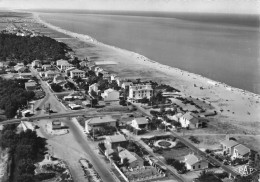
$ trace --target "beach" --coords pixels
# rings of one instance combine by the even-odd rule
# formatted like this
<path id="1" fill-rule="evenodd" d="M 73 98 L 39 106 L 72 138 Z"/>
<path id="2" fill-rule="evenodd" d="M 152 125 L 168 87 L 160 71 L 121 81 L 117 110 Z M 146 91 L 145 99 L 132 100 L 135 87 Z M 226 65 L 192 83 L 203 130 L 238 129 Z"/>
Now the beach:
<path id="1" fill-rule="evenodd" d="M 190 95 L 194 97 L 204 98 L 216 107 L 222 121 L 228 121 L 233 122 L 244 127 L 247 122 L 259 122 L 260 116 L 259 109 L 260 111 L 260 96 L 256 94 L 240 89 L 229 86 L 224 83 L 217 82 L 193 73 L 192 73 L 158 63 L 134 52 L 129 51 L 109 45 L 104 44 L 89 36 L 68 31 L 47 23 L 40 19 L 37 13 L 33 15 L 39 22 L 54 30 L 66 34 L 76 39 L 58 39 L 72 47 L 77 56 L 84 58 L 85 57 L 95 57 L 95 61 L 109 61 L 116 62 L 116 65 L 101 65 L 109 71 L 116 73 L 123 78 L 138 78 L 166 83 L 171 85 L 187 95 Z M 195 83 L 197 87 L 193 87 Z M 219 111 L 223 109 L 223 113 Z M 203 90 L 200 89 L 201 86 Z"/>

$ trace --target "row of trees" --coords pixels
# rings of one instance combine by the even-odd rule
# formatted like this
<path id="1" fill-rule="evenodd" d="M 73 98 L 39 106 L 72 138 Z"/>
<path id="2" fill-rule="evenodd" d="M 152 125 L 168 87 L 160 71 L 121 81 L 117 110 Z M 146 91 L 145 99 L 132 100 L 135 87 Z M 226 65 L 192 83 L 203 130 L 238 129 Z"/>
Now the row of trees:
<path id="1" fill-rule="evenodd" d="M 7 80 L 0 78 L 0 109 L 4 110 L 5 111 L 5 115 L 9 118 L 11 118 L 15 116 L 19 108 L 27 105 L 27 102 L 34 98 L 35 95 L 34 92 L 25 90 L 24 85 L 25 81 L 23 80 Z"/>
<path id="2" fill-rule="evenodd" d="M 34 163 L 36 160 L 39 153 L 44 151 L 46 143 L 44 139 L 38 137 L 35 131 L 28 130 L 25 132 L 21 132 L 20 134 L 16 134 L 16 125 L 8 125 L 6 126 L 5 126 L 0 136 L 0 147 L 6 149 L 4 148 L 8 148 L 9 150 L 10 155 L 13 160 L 12 165 L 12 179 L 9 181 L 28 182 L 34 182 L 36 178 L 34 175 L 34 172 L 35 168 Z"/>
<path id="3" fill-rule="evenodd" d="M 13 60 L 17 60 L 21 61 L 22 60 L 30 62 L 36 59 L 45 60 L 43 59 L 54 61 L 60 59 L 65 59 L 66 57 L 66 52 L 70 50 L 72 50 L 65 44 L 57 41 L 51 38 L 43 36 L 32 37 L 26 36 L 17 36 L 12 34 L 8 34 L 0 33 L 0 59 L 5 61 L 9 59 Z"/>

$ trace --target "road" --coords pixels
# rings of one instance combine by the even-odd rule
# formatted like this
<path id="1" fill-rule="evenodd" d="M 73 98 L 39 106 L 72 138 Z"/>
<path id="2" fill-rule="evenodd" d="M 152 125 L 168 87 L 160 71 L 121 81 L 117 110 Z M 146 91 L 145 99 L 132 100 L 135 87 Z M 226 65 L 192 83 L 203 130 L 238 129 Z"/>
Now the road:
<path id="1" fill-rule="evenodd" d="M 91 117 L 94 117 L 98 115 L 105 115 L 97 113 L 93 115 L 93 109 L 88 111 L 84 110 L 76 111 L 67 111 L 67 110 L 58 100 L 51 91 L 46 82 L 43 82 L 42 80 L 36 72 L 32 69 L 32 73 L 37 76 L 38 80 L 39 78 L 40 83 L 46 94 L 46 96 L 40 104 L 41 107 L 44 103 L 48 101 L 52 105 L 52 109 L 55 108 L 59 113 L 55 114 L 26 118 L 26 120 L 32 120 L 30 121 L 37 120 L 51 118 L 51 119 L 55 118 L 72 117 L 82 115 L 86 115 L 91 114 Z M 74 137 L 75 137 L 75 141 L 80 145 L 83 151 L 84 152 L 89 155 L 91 163 L 92 163 L 96 170 L 97 171 L 104 182 L 111 182 L 116 181 L 113 176 L 110 172 L 106 167 L 106 166 L 102 164 L 100 160 L 96 155 L 89 145 L 85 135 L 79 129 L 74 123 L 69 120 L 66 123 Z M 22 119 L 17 119 L 5 121 L 0 124 L 7 124 L 20 122 L 21 120 L 25 120 L 24 118 Z"/>
<path id="2" fill-rule="evenodd" d="M 86 153 L 87 153 L 90 158 L 90 161 L 93 165 L 96 170 L 97 171 L 104 182 L 114 182 L 115 180 L 113 176 L 110 172 L 105 165 L 102 164 L 102 163 L 96 154 L 91 148 L 88 143 L 89 142 L 87 139 L 86 135 L 79 130 L 79 129 L 73 122 L 67 121 L 66 124 L 70 129 L 71 134 L 72 133 L 74 137 L 76 142 L 78 142 L 84 151 Z"/>
<path id="3" fill-rule="evenodd" d="M 213 157 L 209 155 L 202 151 L 192 144 L 186 140 L 176 133 L 175 132 L 171 132 L 173 136 L 179 139 L 180 141 L 191 149 L 198 155 L 202 157 L 211 163 L 219 166 L 224 170 L 229 173 L 233 176 L 237 176 L 239 174 L 237 173 L 230 168 L 229 166 L 223 165 L 224 164 Z"/>

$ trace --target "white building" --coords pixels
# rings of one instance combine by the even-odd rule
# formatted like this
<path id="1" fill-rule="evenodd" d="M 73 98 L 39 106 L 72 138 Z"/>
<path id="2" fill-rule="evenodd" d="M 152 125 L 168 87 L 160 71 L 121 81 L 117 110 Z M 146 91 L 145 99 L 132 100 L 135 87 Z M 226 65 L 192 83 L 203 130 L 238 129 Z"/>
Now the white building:
<path id="1" fill-rule="evenodd" d="M 75 70 L 78 68 L 72 67 L 65 70 L 65 72 L 66 74 L 70 74 L 70 71 Z"/>
<path id="2" fill-rule="evenodd" d="M 98 90 L 99 84 L 97 83 L 95 83 L 89 86 L 89 92 L 90 94 L 92 90 L 96 93 L 98 94 L 99 90 L 99 88 Z"/>
<path id="3" fill-rule="evenodd" d="M 111 126 L 115 127 L 116 125 L 116 119 L 115 119 L 110 116 L 106 116 L 102 117 L 92 118 L 86 121 L 85 122 L 85 131 L 88 132 L 92 129 L 97 129 L 103 126 Z"/>
<path id="4" fill-rule="evenodd" d="M 200 120 L 196 114 L 189 112 L 186 113 L 182 116 L 180 117 L 179 122 L 180 122 L 182 127 L 187 128 L 187 127 L 194 128 L 198 128 L 202 126 L 201 122 L 200 121 Z"/>
<path id="5" fill-rule="evenodd" d="M 51 68 L 52 70 L 52 65 L 48 64 L 44 64 L 46 65 L 42 65 L 42 69 L 44 69 L 46 71 L 50 70 Z"/>
<path id="6" fill-rule="evenodd" d="M 133 127 L 138 130 L 144 129 L 148 129 L 148 123 L 149 123 L 147 118 L 145 117 L 141 117 L 133 119 L 131 124 L 132 126 Z"/>
<path id="7" fill-rule="evenodd" d="M 45 77 L 48 78 L 53 78 L 60 73 L 54 71 L 48 70 L 50 71 L 46 71 L 44 74 Z"/>
<path id="8" fill-rule="evenodd" d="M 64 63 L 66 64 L 62 64 L 60 67 L 60 70 L 63 71 L 64 71 L 69 68 L 72 68 L 73 66 L 73 65 L 69 63 Z"/>
<path id="9" fill-rule="evenodd" d="M 25 131 L 30 130 L 35 131 L 35 127 L 36 128 L 34 124 L 34 123 L 26 121 L 21 121 L 21 122 L 18 126 L 18 128 L 22 128 L 24 132 Z"/>
<path id="10" fill-rule="evenodd" d="M 131 82 L 123 82 L 121 86 L 122 88 L 126 89 L 128 87 L 133 86 L 133 83 Z"/>
<path id="11" fill-rule="evenodd" d="M 34 60 L 31 64 L 31 66 L 32 68 L 37 67 L 41 67 L 42 65 L 40 60 Z"/>
<path id="12" fill-rule="evenodd" d="M 239 144 L 234 147 L 233 155 L 231 157 L 232 159 L 239 158 L 248 158 L 250 154 L 250 152 L 251 150 L 247 147 L 241 144 Z"/>
<path id="13" fill-rule="evenodd" d="M 70 71 L 70 76 L 71 78 L 78 77 L 84 78 L 85 76 L 85 71 L 79 70 L 80 69 L 77 69 Z"/>
<path id="14" fill-rule="evenodd" d="M 101 94 L 101 95 L 105 102 L 106 101 L 118 101 L 119 99 L 119 92 L 115 90 L 111 89 L 108 89 L 104 91 L 105 92 Z"/>
<path id="15" fill-rule="evenodd" d="M 184 162 L 186 166 L 187 169 L 191 171 L 198 170 L 207 169 L 208 167 L 208 162 L 205 160 L 194 155 L 195 154 L 190 154 L 186 156 L 185 157 Z"/>
<path id="16" fill-rule="evenodd" d="M 135 85 L 129 86 L 129 99 L 133 101 L 138 100 L 145 98 L 145 97 L 149 99 L 153 94 L 153 90 L 151 85 L 147 84 L 146 85 L 138 84 L 139 85 Z"/>

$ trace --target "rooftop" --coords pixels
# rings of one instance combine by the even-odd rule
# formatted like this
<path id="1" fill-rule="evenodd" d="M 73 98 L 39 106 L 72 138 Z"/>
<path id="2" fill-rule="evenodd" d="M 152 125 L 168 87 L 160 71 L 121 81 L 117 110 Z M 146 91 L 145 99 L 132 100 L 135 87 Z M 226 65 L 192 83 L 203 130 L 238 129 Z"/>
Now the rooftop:
<path id="1" fill-rule="evenodd" d="M 133 119 L 136 120 L 137 124 L 148 124 L 148 121 L 146 117 L 141 117 Z"/>
<path id="2" fill-rule="evenodd" d="M 114 143 L 118 142 L 122 142 L 126 141 L 126 139 L 124 135 L 115 135 L 111 136 L 108 136 L 107 139 L 109 142 Z"/>
<path id="3" fill-rule="evenodd" d="M 235 146 L 234 150 L 235 148 L 241 156 L 242 154 L 242 156 L 250 152 L 250 149 L 247 147 L 241 144 L 240 143 L 239 145 Z"/>
<path id="4" fill-rule="evenodd" d="M 109 116 L 100 117 L 92 118 L 86 121 L 86 123 L 91 124 L 96 124 L 105 123 L 116 122 L 116 120 L 112 118 L 112 117 L 108 115 Z"/>
<path id="5" fill-rule="evenodd" d="M 232 147 L 237 145 L 240 144 L 233 140 L 225 140 L 220 142 L 222 143 L 220 144 L 227 146 L 228 147 Z"/>
<path id="6" fill-rule="evenodd" d="M 138 159 L 134 156 L 136 155 L 134 155 L 129 151 L 125 149 L 120 152 L 119 153 L 119 157 L 125 159 L 123 158 L 127 158 L 129 163 L 131 163 L 137 160 Z"/>
<path id="7" fill-rule="evenodd" d="M 185 163 L 189 164 L 191 166 L 198 162 L 199 161 L 200 161 L 198 157 L 193 154 L 188 154 L 190 155 L 185 156 Z"/>

